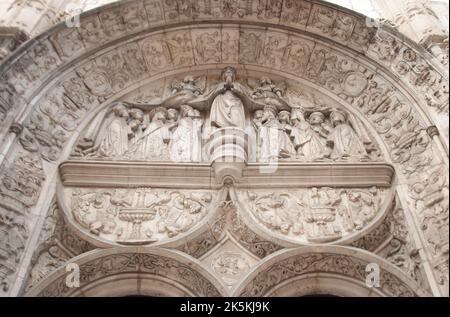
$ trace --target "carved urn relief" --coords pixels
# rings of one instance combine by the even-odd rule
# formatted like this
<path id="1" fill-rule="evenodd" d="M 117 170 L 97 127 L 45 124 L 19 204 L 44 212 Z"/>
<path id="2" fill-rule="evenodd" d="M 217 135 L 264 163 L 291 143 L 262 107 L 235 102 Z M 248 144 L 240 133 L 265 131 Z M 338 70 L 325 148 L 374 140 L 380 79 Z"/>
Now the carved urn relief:
<path id="1" fill-rule="evenodd" d="M 324 103 L 312 103 L 296 97 L 295 85 L 273 80 L 263 74 L 258 78 L 241 76 L 234 67 L 225 67 L 214 79 L 200 74 L 167 80 L 165 88 L 150 85 L 146 93 L 128 95 L 123 100 L 103 107 L 94 115 L 81 134 L 73 149 L 69 160 L 61 164 L 60 171 L 63 188 L 58 195 L 65 217 L 73 229 L 98 246 L 123 245 L 179 245 L 186 236 L 201 230 L 218 215 L 220 202 L 228 195 L 235 204 L 243 222 L 262 237 L 276 236 L 281 245 L 331 243 L 355 240 L 363 230 L 376 226 L 386 215 L 392 195 L 389 190 L 393 175 L 393 168 L 384 162 L 380 150 L 369 132 L 354 115 L 342 108 Z M 233 274 L 227 266 L 233 264 L 238 268 L 242 261 L 229 255 L 216 260 L 216 265 L 222 265 L 222 275 Z M 353 73 L 347 80 L 354 90 L 357 75 Z"/>

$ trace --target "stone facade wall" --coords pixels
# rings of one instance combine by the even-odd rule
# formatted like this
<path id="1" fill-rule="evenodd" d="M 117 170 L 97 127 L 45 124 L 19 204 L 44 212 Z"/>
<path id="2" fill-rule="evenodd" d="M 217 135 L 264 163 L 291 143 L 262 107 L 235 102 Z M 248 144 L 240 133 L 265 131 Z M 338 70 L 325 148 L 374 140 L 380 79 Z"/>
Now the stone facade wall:
<path id="1" fill-rule="evenodd" d="M 122 293 L 153 294 L 159 282 L 169 294 L 200 296 L 307 294 L 311 292 L 330 292 L 341 296 L 357 294 L 375 296 L 448 296 L 448 75 L 435 57 L 388 26 L 368 23 L 364 16 L 318 1 L 241 1 L 223 5 L 223 1 L 199 1 L 183 7 L 178 2 L 145 0 L 104 7 L 82 15 L 79 29 L 60 24 L 22 46 L 0 66 L 1 153 L 0 216 L 0 278 L 2 295 L 88 295 L 92 280 L 101 280 L 105 287 L 96 288 L 96 295 L 106 291 L 114 276 L 124 277 Z M 66 264 L 74 262 L 80 266 L 84 284 L 74 290 L 65 283 Z M 380 267 L 381 288 L 367 288 L 365 267 L 372 262 Z M 148 281 L 144 290 L 134 290 L 137 280 Z M 309 288 L 300 289 L 295 281 L 304 279 Z M 313 275 L 322 282 L 316 285 L 306 277 Z"/>

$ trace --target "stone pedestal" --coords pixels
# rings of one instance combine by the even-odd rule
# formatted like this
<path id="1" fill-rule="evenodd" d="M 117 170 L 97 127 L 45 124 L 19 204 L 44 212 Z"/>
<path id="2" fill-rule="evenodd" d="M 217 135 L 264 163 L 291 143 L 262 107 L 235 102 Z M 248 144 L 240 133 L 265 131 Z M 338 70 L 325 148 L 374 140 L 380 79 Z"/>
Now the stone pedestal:
<path id="1" fill-rule="evenodd" d="M 247 161 L 248 153 L 248 136 L 242 129 L 231 127 L 219 129 L 212 133 L 208 142 L 208 154 L 211 160 L 217 182 L 222 184 L 225 183 L 235 183 L 239 182 L 242 175 L 242 171 Z"/>

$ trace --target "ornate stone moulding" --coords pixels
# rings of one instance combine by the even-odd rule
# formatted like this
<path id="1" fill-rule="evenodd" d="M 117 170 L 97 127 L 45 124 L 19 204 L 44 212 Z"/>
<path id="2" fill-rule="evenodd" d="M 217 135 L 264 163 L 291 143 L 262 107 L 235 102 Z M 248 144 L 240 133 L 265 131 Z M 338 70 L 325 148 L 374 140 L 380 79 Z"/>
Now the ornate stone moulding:
<path id="1" fill-rule="evenodd" d="M 323 282 L 321 290 L 327 290 L 336 296 L 357 296 L 363 288 L 367 296 L 388 296 L 403 297 L 430 296 L 427 292 L 422 290 L 416 282 L 404 274 L 400 269 L 393 267 L 383 259 L 368 252 L 347 247 L 335 246 L 310 246 L 287 250 L 283 250 L 270 255 L 265 262 L 256 267 L 234 290 L 232 296 L 247 296 L 251 297 L 272 296 L 299 296 L 314 293 L 315 287 L 311 288 L 311 280 Z M 380 288 L 367 288 L 365 284 L 367 274 L 365 270 L 368 263 L 378 263 L 380 270 Z"/>
<path id="2" fill-rule="evenodd" d="M 179 188 L 195 188 L 216 189 L 222 187 L 222 183 L 215 175 L 212 164 L 188 163 L 123 162 L 89 161 L 65 161 L 60 166 L 60 176 L 64 186 L 133 187 L 147 186 L 154 187 Z M 353 187 L 368 187 L 372 186 L 385 187 L 390 187 L 394 176 L 394 169 L 390 164 L 382 163 L 280 163 L 274 164 L 248 163 L 243 167 L 241 177 L 233 184 L 238 188 L 263 188 L 267 187 L 276 188 L 321 186 L 342 187 L 348 186 Z"/>
<path id="3" fill-rule="evenodd" d="M 125 296 L 131 294 L 150 296 L 226 296 L 227 292 L 221 282 L 211 273 L 203 268 L 198 261 L 180 252 L 158 248 L 126 247 L 94 250 L 71 259 L 71 263 L 77 263 L 80 267 L 81 276 L 80 280 L 82 285 L 78 288 L 67 287 L 66 278 L 67 273 L 64 265 L 50 275 L 46 280 L 29 290 L 24 296 L 62 297 L 73 296 L 90 296 L 94 294 L 102 294 L 106 296 Z"/>

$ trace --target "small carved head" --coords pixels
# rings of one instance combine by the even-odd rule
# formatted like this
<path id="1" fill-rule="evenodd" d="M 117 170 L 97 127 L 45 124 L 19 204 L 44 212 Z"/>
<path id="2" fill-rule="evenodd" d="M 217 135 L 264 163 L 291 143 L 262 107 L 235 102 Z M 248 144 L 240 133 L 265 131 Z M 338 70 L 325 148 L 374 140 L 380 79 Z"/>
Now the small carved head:
<path id="1" fill-rule="evenodd" d="M 345 123 L 346 121 L 346 116 L 344 112 L 338 109 L 334 109 L 331 113 L 330 115 L 330 119 L 332 123 L 334 126 L 339 124 L 341 123 Z"/>
<path id="2" fill-rule="evenodd" d="M 122 117 L 127 117 L 129 116 L 127 107 L 123 104 L 122 103 L 118 103 L 112 108 L 112 112 L 117 116 Z"/>
<path id="3" fill-rule="evenodd" d="M 161 107 L 157 107 L 151 111 L 150 116 L 152 119 L 152 121 L 161 121 L 165 122 L 165 121 L 167 117 L 167 111 L 165 108 Z"/>
<path id="4" fill-rule="evenodd" d="M 260 80 L 260 86 L 262 86 L 271 85 L 272 83 L 271 79 L 267 77 L 263 76 L 265 77 L 261 77 Z"/>
<path id="5" fill-rule="evenodd" d="M 258 121 L 262 119 L 264 112 L 263 110 L 256 110 L 254 113 L 254 120 L 257 120 Z"/>
<path id="6" fill-rule="evenodd" d="M 193 109 L 192 112 L 192 116 L 196 118 L 200 118 L 201 116 L 201 114 L 199 110 L 195 109 Z"/>
<path id="7" fill-rule="evenodd" d="M 188 84 L 192 84 L 195 83 L 195 80 L 193 76 L 189 75 L 188 75 L 184 77 L 183 82 Z"/>
<path id="8" fill-rule="evenodd" d="M 187 105 L 181 105 L 180 108 L 181 113 L 181 117 L 192 117 L 193 115 L 193 110 L 194 110 L 191 106 Z"/>
<path id="9" fill-rule="evenodd" d="M 168 120 L 172 120 L 174 121 L 178 120 L 179 113 L 176 109 L 172 108 L 171 108 L 167 110 L 167 118 Z"/>
<path id="10" fill-rule="evenodd" d="M 278 117 L 281 122 L 290 122 L 290 115 L 291 115 L 289 111 L 284 110 L 279 112 Z"/>
<path id="11" fill-rule="evenodd" d="M 272 118 L 276 118 L 277 116 L 278 111 L 276 107 L 272 105 L 266 105 L 264 108 L 264 117 L 265 119 Z"/>
<path id="12" fill-rule="evenodd" d="M 131 118 L 139 121 L 142 122 L 144 117 L 144 114 L 142 110 L 135 108 L 134 108 L 129 111 L 129 114 Z"/>
<path id="13" fill-rule="evenodd" d="M 237 73 L 235 68 L 230 66 L 226 66 L 222 71 L 221 76 L 223 82 L 227 82 L 227 78 L 230 78 L 231 76 L 231 80 L 234 81 L 236 80 L 236 77 Z"/>
<path id="14" fill-rule="evenodd" d="M 324 122 L 325 118 L 324 114 L 320 112 L 316 111 L 317 112 L 313 112 L 309 117 L 309 122 L 312 124 L 320 124 Z"/>
<path id="15" fill-rule="evenodd" d="M 299 106 L 299 107 L 292 108 L 291 113 L 291 118 L 290 116 L 291 121 L 297 120 L 301 120 L 304 119 L 304 115 L 305 111 L 303 107 Z"/>

